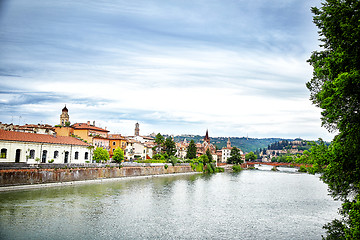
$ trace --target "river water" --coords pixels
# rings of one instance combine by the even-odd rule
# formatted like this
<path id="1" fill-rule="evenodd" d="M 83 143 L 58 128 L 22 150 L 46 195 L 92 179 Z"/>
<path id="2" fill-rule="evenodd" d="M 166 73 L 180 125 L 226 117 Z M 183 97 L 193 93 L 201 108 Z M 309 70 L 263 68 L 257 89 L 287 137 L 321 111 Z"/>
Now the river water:
<path id="1" fill-rule="evenodd" d="M 337 211 L 341 203 L 333 200 L 327 193 L 327 186 L 319 180 L 318 176 L 296 173 L 294 169 L 282 168 L 280 172 L 274 172 L 266 165 L 257 170 L 243 171 L 239 173 L 221 173 L 210 175 L 185 175 L 124 180 L 89 184 L 16 191 L 0 193 L 0 239 L 7 239 L 320 239 L 324 232 L 322 226 L 337 216 Z"/>

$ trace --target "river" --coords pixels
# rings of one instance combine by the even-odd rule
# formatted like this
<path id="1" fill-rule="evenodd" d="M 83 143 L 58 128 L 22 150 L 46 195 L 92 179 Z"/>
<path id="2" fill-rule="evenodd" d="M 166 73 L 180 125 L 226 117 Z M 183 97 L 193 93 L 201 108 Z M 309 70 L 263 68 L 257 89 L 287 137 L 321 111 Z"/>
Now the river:
<path id="1" fill-rule="evenodd" d="M 269 166 L 261 166 L 259 170 L 248 170 L 237 173 L 221 173 L 210 175 L 186 175 L 129 179 L 116 181 L 6 192 L 0 193 L 0 239 L 321 239 L 321 235 L 325 233 L 322 226 L 337 216 L 337 211 L 341 203 L 333 200 L 327 193 L 327 186 L 319 180 L 318 176 L 296 173 L 291 168 L 283 168 L 278 172 L 271 171 Z"/>

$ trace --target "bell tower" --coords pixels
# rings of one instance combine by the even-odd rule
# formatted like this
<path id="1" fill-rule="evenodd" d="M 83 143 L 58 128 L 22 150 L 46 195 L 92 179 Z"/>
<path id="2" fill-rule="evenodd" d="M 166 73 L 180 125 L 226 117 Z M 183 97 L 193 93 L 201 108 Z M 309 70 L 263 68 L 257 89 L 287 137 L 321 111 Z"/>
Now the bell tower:
<path id="1" fill-rule="evenodd" d="M 229 136 L 227 143 L 227 148 L 231 148 L 231 145 L 230 138 Z"/>
<path id="2" fill-rule="evenodd" d="M 139 123 L 136 123 L 135 126 L 135 136 L 139 136 L 139 131 L 140 131 L 139 127 Z"/>
<path id="3" fill-rule="evenodd" d="M 68 124 L 70 124 L 68 110 L 66 106 L 65 104 L 65 106 L 62 110 L 62 114 L 60 116 L 60 125 L 62 126 L 66 126 L 68 122 Z"/>

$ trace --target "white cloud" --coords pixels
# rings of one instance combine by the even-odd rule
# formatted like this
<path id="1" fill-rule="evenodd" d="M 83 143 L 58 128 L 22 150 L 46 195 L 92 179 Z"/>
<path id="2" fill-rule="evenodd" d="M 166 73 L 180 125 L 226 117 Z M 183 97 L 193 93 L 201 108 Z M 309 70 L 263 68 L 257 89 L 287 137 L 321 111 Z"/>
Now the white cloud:
<path id="1" fill-rule="evenodd" d="M 0 23 L 0 48 L 5 57 L 1 59 L 2 87 L 13 94 L 0 96 L 0 104 L 7 106 L 1 118 L 9 119 L 9 114 L 27 115 L 28 121 L 39 122 L 36 116 L 40 114 L 42 121 L 57 125 L 59 112 L 64 104 L 68 104 L 73 122 L 92 120 L 115 132 L 132 134 L 135 122 L 140 121 L 143 133 L 159 132 L 180 134 L 185 133 L 202 134 L 207 128 L 216 136 L 243 136 L 247 134 L 254 137 L 306 137 L 314 139 L 321 137 L 330 140 L 329 135 L 321 128 L 319 111 L 309 101 L 305 82 L 311 78 L 311 68 L 305 61 L 315 45 L 314 34 L 307 4 L 300 0 L 287 1 L 279 0 L 269 4 L 263 1 L 202 1 L 195 3 L 191 1 L 120 1 L 115 3 L 106 1 L 91 2 L 84 0 L 75 2 L 69 1 L 62 3 L 50 1 L 38 8 L 25 1 L 9 4 L 8 12 Z M 25 21 L 13 21 L 26 13 L 29 28 L 18 23 Z M 20 98 L 21 92 L 29 93 L 28 98 Z M 54 14 L 50 14 L 55 5 L 59 8 Z"/>

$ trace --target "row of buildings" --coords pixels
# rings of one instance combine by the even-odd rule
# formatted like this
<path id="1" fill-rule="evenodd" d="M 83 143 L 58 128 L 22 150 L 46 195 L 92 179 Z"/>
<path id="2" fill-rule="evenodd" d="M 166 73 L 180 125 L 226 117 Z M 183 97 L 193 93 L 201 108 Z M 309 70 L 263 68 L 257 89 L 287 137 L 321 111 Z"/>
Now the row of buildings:
<path id="1" fill-rule="evenodd" d="M 125 159 L 129 161 L 136 159 L 149 159 L 153 157 L 153 149 L 155 145 L 155 138 L 148 136 L 140 136 L 139 122 L 135 124 L 134 136 L 123 136 L 120 134 L 111 134 L 108 129 L 95 126 L 95 121 L 83 123 L 70 124 L 70 119 L 67 107 L 65 105 L 60 116 L 60 124 L 53 126 L 45 124 L 40 124 L 36 125 L 28 124 L 22 126 L 10 124 L 4 124 L 0 122 L 0 162 L 52 163 L 81 163 L 92 162 L 92 152 L 94 148 L 101 147 L 107 150 L 112 158 L 115 148 L 121 148 L 124 152 Z M 204 154 L 208 148 L 216 162 L 226 162 L 228 157 L 230 157 L 231 146 L 230 139 L 228 139 L 227 147 L 219 150 L 212 144 L 207 131 L 203 143 L 196 143 L 198 157 Z M 176 156 L 185 159 L 189 142 L 185 140 L 176 144 L 177 151 Z"/>

